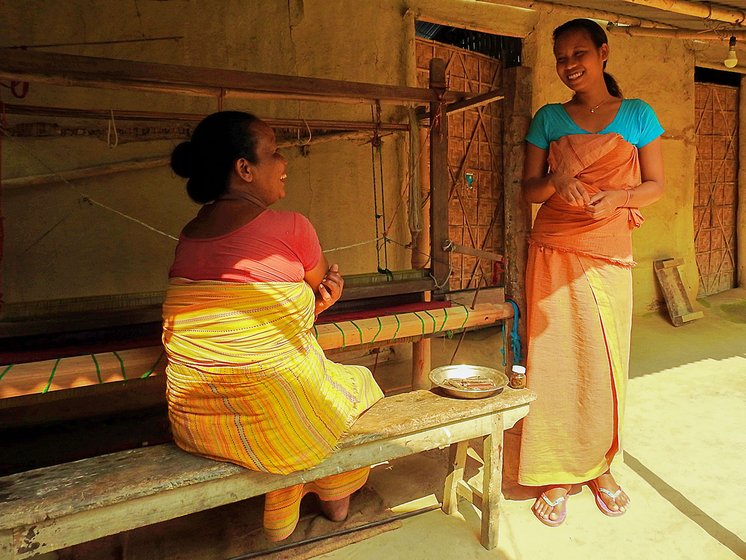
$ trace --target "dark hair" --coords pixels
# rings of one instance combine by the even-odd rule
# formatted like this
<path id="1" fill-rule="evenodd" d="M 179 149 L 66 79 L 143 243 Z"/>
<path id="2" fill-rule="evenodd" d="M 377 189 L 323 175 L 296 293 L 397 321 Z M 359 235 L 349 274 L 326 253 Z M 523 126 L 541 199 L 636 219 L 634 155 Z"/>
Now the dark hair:
<path id="1" fill-rule="evenodd" d="M 568 21 L 556 28 L 553 33 L 553 41 L 556 41 L 562 35 L 571 31 L 585 31 L 589 36 L 596 47 L 600 49 L 604 44 L 608 44 L 608 39 L 605 31 L 600 25 L 590 19 L 579 18 Z M 621 89 L 613 76 L 605 71 L 607 60 L 603 65 L 604 70 L 603 74 L 605 83 L 608 91 L 612 96 L 619 98 L 623 97 Z"/>
<path id="2" fill-rule="evenodd" d="M 255 115 L 237 111 L 224 111 L 211 114 L 200 122 L 192 133 L 191 140 L 183 142 L 174 149 L 171 155 L 171 167 L 176 174 L 188 179 L 186 186 L 188 195 L 196 202 L 203 204 L 214 200 L 226 191 L 232 167 L 237 159 L 244 158 L 253 163 L 257 163 L 256 150 L 256 138 L 250 126 L 259 120 Z"/>

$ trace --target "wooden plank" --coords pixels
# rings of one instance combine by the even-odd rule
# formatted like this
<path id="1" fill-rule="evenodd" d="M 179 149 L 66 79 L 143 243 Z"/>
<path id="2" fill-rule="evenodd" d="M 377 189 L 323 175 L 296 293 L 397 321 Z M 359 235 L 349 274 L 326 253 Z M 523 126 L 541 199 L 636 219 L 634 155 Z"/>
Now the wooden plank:
<path id="1" fill-rule="evenodd" d="M 340 301 L 349 301 L 375 297 L 379 297 L 411 293 L 420 293 L 426 291 L 432 290 L 434 286 L 434 282 L 431 278 L 416 280 L 406 280 L 374 283 L 366 286 L 345 286 Z"/>
<path id="2" fill-rule="evenodd" d="M 683 259 L 678 259 L 670 258 L 672 259 L 667 259 L 660 261 L 660 268 L 663 269 L 675 268 L 683 265 L 684 263 Z"/>
<path id="3" fill-rule="evenodd" d="M 485 260 L 503 262 L 504 260 L 504 256 L 496 253 L 475 248 L 452 243 L 449 239 L 447 246 L 443 249 L 457 253 L 475 256 Z"/>
<path id="4" fill-rule="evenodd" d="M 296 99 L 353 103 L 369 103 L 375 101 L 401 103 L 409 102 L 420 103 L 439 102 L 440 93 L 428 89 L 317 78 L 250 72 L 235 70 L 166 64 L 0 48 L 0 79 L 47 83 L 57 85 L 113 89 L 127 89 L 212 97 L 237 98 Z M 455 101 L 464 98 L 465 94 L 444 91 L 441 98 L 445 101 Z"/>
<path id="5" fill-rule="evenodd" d="M 654 261 L 654 267 L 656 274 L 668 311 L 671 320 L 674 326 L 680 326 L 689 321 L 703 317 L 703 313 L 694 311 L 691 303 L 686 291 L 679 272 L 678 266 L 684 262 L 680 259 L 662 259 Z"/>
<path id="6" fill-rule="evenodd" d="M 506 389 L 504 393 L 481 401 L 448 399 L 424 390 L 383 399 L 358 420 L 349 434 L 340 443 L 340 450 L 314 469 L 283 476 L 246 470 L 240 467 L 187 454 L 168 444 L 116 453 L 9 476 L 2 479 L 5 495 L 0 507 L 0 531 L 14 529 L 14 545 L 31 553 L 18 555 L 22 558 L 115 533 L 244 499 L 276 489 L 322 477 L 386 459 L 392 459 L 488 434 L 494 429 L 494 416 L 510 409 L 524 414 L 535 395 L 528 390 L 516 391 Z"/>
<path id="7" fill-rule="evenodd" d="M 448 105 L 446 112 L 450 115 L 479 107 L 504 99 L 503 90 L 501 89 L 483 93 Z"/>

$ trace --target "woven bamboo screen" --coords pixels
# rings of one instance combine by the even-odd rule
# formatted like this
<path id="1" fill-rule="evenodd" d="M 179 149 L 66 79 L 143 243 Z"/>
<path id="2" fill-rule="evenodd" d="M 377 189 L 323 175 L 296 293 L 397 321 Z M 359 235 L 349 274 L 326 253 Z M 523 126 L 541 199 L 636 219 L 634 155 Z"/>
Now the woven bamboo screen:
<path id="1" fill-rule="evenodd" d="M 699 295 L 703 297 L 736 287 L 736 218 L 738 183 L 738 87 L 701 83 L 697 83 L 695 103 L 696 143 L 697 154 L 696 163 L 696 178 L 694 208 L 695 250 L 699 275 Z"/>
<path id="2" fill-rule="evenodd" d="M 502 130 L 502 105 L 499 101 L 485 106 L 454 114 L 449 116 L 449 168 L 451 185 L 449 195 L 449 239 L 457 244 L 503 254 L 503 215 Z M 424 39 L 417 38 L 417 75 L 419 87 L 428 87 L 429 63 L 432 58 L 443 58 L 447 63 L 448 89 L 478 94 L 496 89 L 501 85 L 502 69 L 500 61 L 474 52 Z M 502 285 L 503 280 L 493 262 L 477 261 L 476 257 L 453 253 L 451 257 L 452 274 L 449 289 L 454 290 L 484 286 Z M 424 158 L 430 152 L 426 144 L 423 148 Z"/>

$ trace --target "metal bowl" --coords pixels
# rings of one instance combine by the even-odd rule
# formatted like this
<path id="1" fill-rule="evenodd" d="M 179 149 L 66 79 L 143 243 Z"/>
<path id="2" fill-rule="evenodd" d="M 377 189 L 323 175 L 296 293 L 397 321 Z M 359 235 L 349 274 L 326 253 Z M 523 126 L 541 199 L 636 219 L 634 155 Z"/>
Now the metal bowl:
<path id="1" fill-rule="evenodd" d="M 501 392 L 508 383 L 508 378 L 503 372 L 489 367 L 461 364 L 437 367 L 429 373 L 429 380 L 447 394 L 460 398 L 475 399 L 487 397 Z M 474 387 L 469 387 L 469 380 L 480 382 Z M 483 386 L 490 385 L 489 389 Z M 467 380 L 460 383 L 459 380 Z"/>

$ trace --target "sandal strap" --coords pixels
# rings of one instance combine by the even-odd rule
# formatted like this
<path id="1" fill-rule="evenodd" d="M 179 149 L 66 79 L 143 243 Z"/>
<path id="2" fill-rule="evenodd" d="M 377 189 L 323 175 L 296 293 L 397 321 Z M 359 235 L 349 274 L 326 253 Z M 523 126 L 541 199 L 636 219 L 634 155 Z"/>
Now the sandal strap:
<path id="1" fill-rule="evenodd" d="M 552 501 L 548 498 L 546 494 L 542 492 L 540 496 L 547 505 L 553 508 L 565 501 L 565 496 L 560 496 L 554 501 Z"/>
<path id="2" fill-rule="evenodd" d="M 610 498 L 610 499 L 614 500 L 622 493 L 622 489 L 620 486 L 616 492 L 613 492 L 605 488 L 598 486 L 597 487 L 598 491 L 604 494 Z"/>

